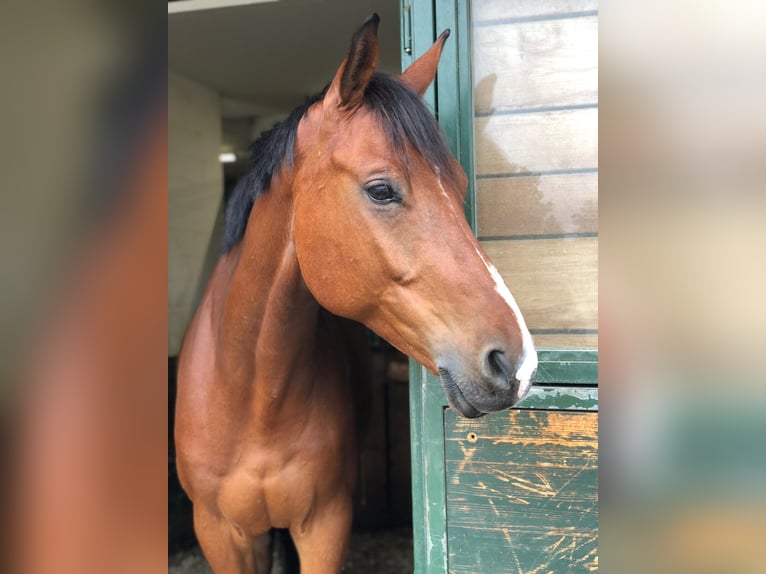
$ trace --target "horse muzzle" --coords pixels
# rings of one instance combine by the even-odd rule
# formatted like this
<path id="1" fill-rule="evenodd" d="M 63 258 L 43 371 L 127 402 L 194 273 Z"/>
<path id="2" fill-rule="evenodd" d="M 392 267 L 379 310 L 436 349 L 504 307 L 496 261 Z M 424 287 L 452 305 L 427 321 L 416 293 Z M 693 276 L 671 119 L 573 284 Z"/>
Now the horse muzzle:
<path id="1" fill-rule="evenodd" d="M 514 364 L 503 351 L 492 349 L 483 355 L 480 369 L 465 369 L 460 367 L 460 362 L 450 357 L 439 363 L 438 369 L 449 404 L 459 413 L 466 418 L 477 418 L 487 413 L 504 410 L 520 402 L 528 393 L 536 371 L 537 361 L 536 351 L 532 351 L 534 356 L 527 354 Z"/>

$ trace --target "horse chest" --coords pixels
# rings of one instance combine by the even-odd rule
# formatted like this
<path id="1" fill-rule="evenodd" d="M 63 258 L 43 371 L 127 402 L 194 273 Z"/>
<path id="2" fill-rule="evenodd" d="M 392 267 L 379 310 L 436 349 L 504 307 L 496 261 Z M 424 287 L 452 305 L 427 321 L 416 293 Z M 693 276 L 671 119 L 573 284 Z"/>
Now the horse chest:
<path id="1" fill-rule="evenodd" d="M 272 445 L 258 443 L 247 450 L 235 466 L 222 481 L 218 496 L 218 504 L 222 513 L 249 535 L 256 536 L 272 527 L 285 528 L 304 522 L 312 516 L 319 501 L 327 498 L 328 493 L 346 492 L 350 494 L 353 487 L 355 468 L 353 452 L 337 436 L 324 436 L 320 434 L 309 440 L 298 440 L 287 448 L 276 448 Z"/>

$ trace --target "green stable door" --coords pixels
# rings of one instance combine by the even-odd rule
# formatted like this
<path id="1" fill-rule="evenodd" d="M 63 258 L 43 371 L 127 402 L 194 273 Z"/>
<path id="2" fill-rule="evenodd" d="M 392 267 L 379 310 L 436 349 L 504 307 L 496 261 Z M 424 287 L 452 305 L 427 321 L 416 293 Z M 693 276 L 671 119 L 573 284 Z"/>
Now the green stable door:
<path id="1" fill-rule="evenodd" d="M 410 392 L 415 558 L 416 573 L 570 573 L 598 571 L 598 386 L 597 255 L 598 251 L 597 146 L 598 97 L 597 2 L 550 0 L 542 2 L 484 0 L 466 1 L 415 0 L 402 2 L 403 69 L 429 48 L 443 29 L 453 31 L 445 46 L 435 84 L 426 95 L 427 103 L 435 110 L 452 149 L 470 178 L 465 212 L 482 245 L 514 294 L 538 347 L 540 361 L 536 381 L 528 397 L 513 409 L 472 420 L 461 418 L 447 404 L 441 381 L 415 362 L 410 362 Z"/>

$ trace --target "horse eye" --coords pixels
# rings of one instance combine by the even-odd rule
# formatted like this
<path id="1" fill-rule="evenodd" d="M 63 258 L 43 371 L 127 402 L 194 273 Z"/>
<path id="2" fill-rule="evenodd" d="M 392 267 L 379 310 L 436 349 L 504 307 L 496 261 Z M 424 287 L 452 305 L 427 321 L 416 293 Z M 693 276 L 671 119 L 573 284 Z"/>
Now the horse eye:
<path id="1" fill-rule="evenodd" d="M 386 183 L 376 183 L 366 188 L 365 190 L 369 198 L 376 203 L 381 204 L 387 204 L 395 202 L 400 202 L 401 198 L 398 193 L 394 191 L 390 184 Z"/>

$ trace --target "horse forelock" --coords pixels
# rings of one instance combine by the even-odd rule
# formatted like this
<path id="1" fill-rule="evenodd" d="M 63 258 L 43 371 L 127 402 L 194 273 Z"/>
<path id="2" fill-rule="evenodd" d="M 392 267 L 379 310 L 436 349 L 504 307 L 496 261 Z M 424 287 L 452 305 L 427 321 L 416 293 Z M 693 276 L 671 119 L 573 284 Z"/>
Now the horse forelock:
<path id="1" fill-rule="evenodd" d="M 413 149 L 443 179 L 449 182 L 459 181 L 455 162 L 447 146 L 438 123 L 419 96 L 393 77 L 382 73 L 375 73 L 366 88 L 363 105 L 375 115 L 392 149 L 403 159 L 405 166 L 409 167 L 409 151 Z M 326 86 L 323 91 L 308 98 L 304 104 L 294 109 L 287 118 L 259 136 L 250 146 L 251 158 L 249 172 L 239 180 L 226 204 L 222 253 L 228 252 L 244 235 L 249 217 L 257 197 L 268 190 L 272 180 L 282 166 L 292 167 L 298 126 L 312 105 L 322 100 L 327 92 Z"/>
<path id="2" fill-rule="evenodd" d="M 451 182 L 459 181 L 456 164 L 447 145 L 442 131 L 436 119 L 419 96 L 393 77 L 383 74 L 376 74 L 368 85 L 365 95 L 366 105 L 377 117 L 393 149 L 407 165 L 411 150 L 420 155 L 423 159 L 441 178 Z"/>

